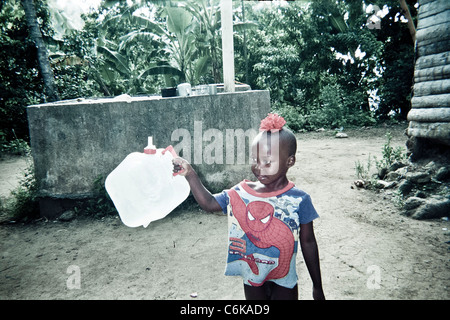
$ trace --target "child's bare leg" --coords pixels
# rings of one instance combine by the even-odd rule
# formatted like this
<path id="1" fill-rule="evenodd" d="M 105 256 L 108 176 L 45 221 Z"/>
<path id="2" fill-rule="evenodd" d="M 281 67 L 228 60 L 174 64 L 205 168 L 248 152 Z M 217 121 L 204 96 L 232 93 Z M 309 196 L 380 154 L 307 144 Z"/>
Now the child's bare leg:
<path id="1" fill-rule="evenodd" d="M 292 289 L 283 287 L 276 284 L 274 284 L 272 288 L 271 295 L 271 300 L 298 300 L 298 288 L 296 284 Z"/>
<path id="2" fill-rule="evenodd" d="M 254 286 L 244 285 L 244 290 L 246 300 L 298 300 L 298 289 L 297 285 L 291 289 L 280 286 L 270 281 L 266 281 L 263 285 L 258 287 Z"/>
<path id="3" fill-rule="evenodd" d="M 267 282 L 261 286 L 257 287 L 258 286 L 252 286 L 244 284 L 244 292 L 246 300 L 269 300 L 269 297 L 266 292 L 266 286 Z"/>

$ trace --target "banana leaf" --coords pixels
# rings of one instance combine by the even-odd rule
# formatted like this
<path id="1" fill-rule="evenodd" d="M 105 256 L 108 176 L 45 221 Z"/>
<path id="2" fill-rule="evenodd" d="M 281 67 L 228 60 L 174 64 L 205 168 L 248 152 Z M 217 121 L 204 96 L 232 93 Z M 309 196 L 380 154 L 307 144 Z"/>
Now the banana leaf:
<path id="1" fill-rule="evenodd" d="M 142 27 L 146 29 L 147 31 L 151 31 L 161 36 L 166 34 L 166 31 L 157 23 L 148 18 L 135 13 L 132 14 L 131 21 L 132 23 Z"/>
<path id="2" fill-rule="evenodd" d="M 170 32 L 175 33 L 178 37 L 182 37 L 186 32 L 188 28 L 192 25 L 192 21 L 193 17 L 191 13 L 182 8 L 174 7 L 169 7 L 165 9 L 167 16 L 167 25 Z"/>
<path id="3" fill-rule="evenodd" d="M 104 46 L 97 46 L 97 51 L 105 56 L 108 61 L 114 64 L 114 68 L 119 72 L 123 74 L 130 74 L 130 70 L 127 65 L 127 61 L 125 57 L 124 57 L 119 53 L 108 48 Z"/>
<path id="4" fill-rule="evenodd" d="M 151 67 L 144 71 L 139 75 L 139 78 L 143 78 L 149 75 L 166 75 L 177 76 L 181 78 L 179 79 L 184 79 L 184 74 L 179 70 L 169 65 L 163 65 L 159 66 L 155 66 Z"/>
<path id="5" fill-rule="evenodd" d="M 233 30 L 237 32 L 240 32 L 244 30 L 256 29 L 258 28 L 258 24 L 256 22 L 252 22 L 249 21 L 245 22 L 238 22 L 233 24 Z"/>

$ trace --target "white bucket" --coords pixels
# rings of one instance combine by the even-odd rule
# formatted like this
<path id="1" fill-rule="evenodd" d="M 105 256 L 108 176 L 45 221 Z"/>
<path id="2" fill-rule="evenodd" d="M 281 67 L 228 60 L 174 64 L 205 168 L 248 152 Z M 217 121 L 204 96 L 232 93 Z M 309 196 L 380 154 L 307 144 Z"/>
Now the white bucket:
<path id="1" fill-rule="evenodd" d="M 189 83 L 182 83 L 177 86 L 177 95 L 180 96 L 190 96 L 192 95 L 192 91 L 191 86 Z"/>
<path id="2" fill-rule="evenodd" d="M 163 149 L 156 149 L 153 145 L 149 136 L 149 145 L 144 153 L 135 152 L 128 155 L 107 177 L 105 183 L 105 187 L 115 206 L 123 223 L 130 227 L 147 226 L 153 221 L 164 218 L 167 215 L 187 198 L 190 192 L 190 187 L 185 177 L 178 175 L 174 176 L 172 160 L 174 156 L 171 152 L 167 152 Z"/>

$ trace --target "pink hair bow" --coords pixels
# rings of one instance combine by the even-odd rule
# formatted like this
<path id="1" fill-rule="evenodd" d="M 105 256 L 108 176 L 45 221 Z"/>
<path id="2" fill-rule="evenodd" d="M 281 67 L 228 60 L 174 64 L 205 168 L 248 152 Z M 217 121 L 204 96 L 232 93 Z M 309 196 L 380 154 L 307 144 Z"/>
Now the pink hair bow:
<path id="1" fill-rule="evenodd" d="M 284 118 L 279 115 L 275 113 L 269 113 L 267 117 L 261 121 L 260 127 L 260 131 L 265 131 L 276 132 L 280 131 L 286 122 Z"/>

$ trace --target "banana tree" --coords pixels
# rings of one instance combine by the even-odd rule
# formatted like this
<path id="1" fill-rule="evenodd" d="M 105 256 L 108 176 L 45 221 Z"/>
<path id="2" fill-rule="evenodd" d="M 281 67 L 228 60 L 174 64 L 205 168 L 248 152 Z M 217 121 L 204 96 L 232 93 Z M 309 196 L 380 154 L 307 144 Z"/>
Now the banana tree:
<path id="1" fill-rule="evenodd" d="M 220 12 L 217 0 L 190 0 L 181 2 L 161 1 L 134 2 L 131 6 L 123 4 L 119 1 L 109 1 L 108 13 L 106 18 L 101 21 L 98 26 L 100 35 L 98 39 L 96 48 L 99 58 L 98 70 L 106 82 L 113 82 L 120 77 L 131 83 L 127 86 L 130 93 L 150 76 L 163 76 L 167 86 L 172 86 L 182 82 L 188 82 L 194 85 L 206 81 L 221 82 L 220 19 Z M 240 22 L 236 26 L 236 31 L 246 27 L 245 23 Z M 117 33 L 125 31 L 121 36 Z"/>
<path id="2" fill-rule="evenodd" d="M 176 67 L 184 75 L 182 81 L 186 81 L 191 83 L 195 83 L 196 79 L 194 78 L 197 72 L 193 71 L 194 62 L 198 56 L 199 53 L 195 45 L 195 33 L 194 35 L 195 25 L 193 22 L 193 15 L 182 8 L 176 7 L 168 7 L 164 10 L 166 14 L 168 32 L 165 33 L 165 38 L 169 40 L 167 50 L 169 54 L 171 65 Z"/>
<path id="3" fill-rule="evenodd" d="M 191 13 L 195 20 L 197 25 L 196 31 L 197 39 L 197 47 L 203 55 L 209 57 L 208 61 L 203 61 L 210 64 L 211 66 L 214 82 L 221 82 L 221 53 L 220 38 L 218 35 L 221 28 L 221 20 L 219 0 L 188 0 L 179 5 L 188 12 Z"/>
<path id="4" fill-rule="evenodd" d="M 195 35 L 194 40 L 195 38 L 196 55 L 191 69 L 189 69 L 192 73 L 194 79 L 198 79 L 202 75 L 204 76 L 210 72 L 212 73 L 212 81 L 217 83 L 222 81 L 222 59 L 221 36 L 221 19 L 220 0 L 187 0 L 178 3 L 178 7 L 183 9 L 192 15 L 192 29 L 188 30 Z M 257 27 L 256 22 L 246 21 L 238 21 L 233 23 L 233 27 L 234 31 L 239 33 Z M 182 14 L 182 11 L 178 11 Z"/>
<path id="5" fill-rule="evenodd" d="M 99 22 L 97 26 L 99 34 L 96 43 L 95 51 L 97 54 L 97 63 L 95 63 L 94 68 L 97 74 L 97 80 L 109 95 L 114 95 L 125 92 L 129 94 L 152 93 L 158 89 L 158 78 L 148 79 L 147 75 L 158 74 L 155 72 L 150 72 L 146 73 L 142 72 L 150 67 L 161 65 L 160 58 L 164 46 L 159 35 L 163 32 L 157 24 L 147 19 L 143 21 L 144 18 L 136 16 L 135 12 L 142 8 L 142 4 L 137 2 L 131 5 L 124 4 L 119 1 L 110 1 L 108 4 L 109 7 L 105 18 Z M 124 31 L 133 30 L 122 36 Z M 151 30 L 157 32 L 148 32 Z"/>
<path id="6" fill-rule="evenodd" d="M 158 55 L 140 75 L 141 78 L 151 75 L 155 75 L 160 74 L 164 75 L 167 85 L 172 86 L 178 83 L 187 81 L 193 84 L 197 84 L 200 78 L 207 73 L 210 59 L 206 52 L 199 50 L 197 35 L 198 24 L 190 12 L 181 7 L 175 6 L 176 7 L 166 6 L 161 11 L 161 17 L 165 19 L 165 22 L 156 22 L 140 14 L 133 14 L 132 21 L 136 29 L 120 37 L 120 48 L 126 48 L 138 42 L 158 41 L 164 44 L 164 49 L 159 51 Z"/>

